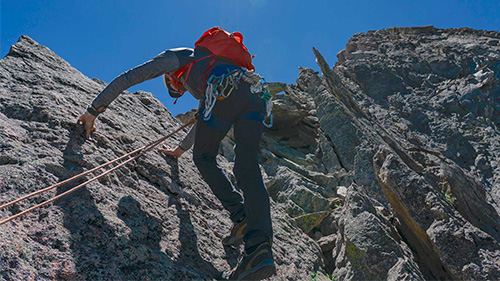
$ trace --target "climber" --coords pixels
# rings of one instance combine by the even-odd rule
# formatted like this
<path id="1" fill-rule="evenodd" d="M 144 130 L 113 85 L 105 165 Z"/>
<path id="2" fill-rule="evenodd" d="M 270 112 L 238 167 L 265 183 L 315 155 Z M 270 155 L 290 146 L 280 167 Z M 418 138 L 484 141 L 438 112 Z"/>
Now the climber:
<path id="1" fill-rule="evenodd" d="M 247 63 L 245 69 L 238 60 L 241 56 L 233 57 L 224 53 L 220 54 L 209 45 L 212 39 L 216 40 L 221 39 L 224 44 L 237 42 L 244 50 L 235 50 L 241 53 L 247 50 L 242 43 L 241 33 L 228 33 L 219 28 L 211 28 L 195 44 L 196 48 L 179 48 L 166 50 L 147 62 L 123 73 L 114 79 L 94 100 L 83 115 L 77 120 L 85 127 L 86 138 L 90 139 L 91 132 L 95 132 L 94 122 L 98 115 L 102 113 L 117 96 L 131 86 L 162 75 L 171 96 L 179 98 L 186 90 L 200 101 L 196 123 L 183 141 L 174 150 L 166 147 L 159 151 L 178 158 L 194 144 L 193 159 L 203 178 L 228 212 L 233 223 L 230 234 L 223 238 L 223 243 L 229 245 L 243 241 L 245 247 L 237 266 L 231 272 L 229 278 L 239 280 L 245 279 L 258 280 L 273 276 L 276 272 L 272 251 L 272 241 L 273 233 L 270 215 L 270 204 L 268 192 L 264 184 L 258 163 L 258 150 L 263 130 L 264 116 L 268 115 L 269 107 L 266 101 L 260 77 L 252 71 L 253 65 Z M 243 197 L 236 189 L 216 161 L 220 143 L 232 125 L 234 126 L 235 150 L 235 161 L 233 169 L 237 185 L 241 189 Z"/>

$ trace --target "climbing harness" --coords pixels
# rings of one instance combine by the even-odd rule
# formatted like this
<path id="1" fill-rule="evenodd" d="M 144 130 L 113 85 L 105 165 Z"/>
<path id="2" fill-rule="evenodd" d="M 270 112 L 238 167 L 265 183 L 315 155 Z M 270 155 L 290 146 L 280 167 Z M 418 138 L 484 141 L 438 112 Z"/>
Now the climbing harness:
<path id="1" fill-rule="evenodd" d="M 233 91 L 238 88 L 239 80 L 241 79 L 250 84 L 250 89 L 253 94 L 257 94 L 266 104 L 264 118 L 259 118 L 266 127 L 271 128 L 273 124 L 272 109 L 272 96 L 268 90 L 268 86 L 264 78 L 260 75 L 241 67 L 222 65 L 213 69 L 212 74 L 207 80 L 205 91 L 205 101 L 202 119 L 206 122 L 212 119 L 211 112 L 217 100 L 222 100 L 230 96 Z M 264 122 L 269 118 L 270 119 L 269 123 Z"/>
<path id="2" fill-rule="evenodd" d="M 50 203 L 66 195 L 71 193 L 84 186 L 106 175 L 132 161 L 136 159 L 160 144 L 168 138 L 172 136 L 188 126 L 195 123 L 195 119 L 193 119 L 173 132 L 163 137 L 144 146 L 122 156 L 116 159 L 110 161 L 92 169 L 84 172 L 58 183 L 38 191 L 32 193 L 7 203 L 0 206 L 0 210 L 27 199 L 39 194 L 53 189 L 78 179 L 89 174 L 126 158 L 130 156 L 130 158 L 120 163 L 114 167 L 90 179 L 85 182 L 70 189 L 54 197 L 28 209 L 17 214 L 11 216 L 0 221 L 0 226 L 34 210 Z"/>
<path id="3" fill-rule="evenodd" d="M 216 68 L 212 71 L 212 75 L 207 79 L 205 90 L 205 107 L 203 116 L 203 120 L 206 121 L 210 119 L 212 110 L 217 100 L 222 100 L 226 98 L 231 94 L 234 89 L 237 89 L 239 80 L 244 73 L 242 69 L 238 67 L 228 67 L 220 74 L 218 74 L 218 69 Z"/>

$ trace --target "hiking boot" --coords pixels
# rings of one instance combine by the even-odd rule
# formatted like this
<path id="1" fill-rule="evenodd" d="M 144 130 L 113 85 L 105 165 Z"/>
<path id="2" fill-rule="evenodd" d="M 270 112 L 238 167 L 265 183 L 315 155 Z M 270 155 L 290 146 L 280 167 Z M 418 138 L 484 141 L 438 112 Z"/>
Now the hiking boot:
<path id="1" fill-rule="evenodd" d="M 234 224 L 231 230 L 230 234 L 229 234 L 222 238 L 222 241 L 223 245 L 228 245 L 241 244 L 242 242 L 243 236 L 245 235 L 247 227 L 246 219 L 242 217 L 238 222 L 234 223 Z"/>
<path id="2" fill-rule="evenodd" d="M 271 245 L 270 242 L 266 242 L 257 246 L 251 253 L 247 253 L 244 251 L 243 255 L 235 269 L 234 268 L 229 277 L 229 280 L 260 280 L 268 278 L 277 273 L 273 258 Z"/>

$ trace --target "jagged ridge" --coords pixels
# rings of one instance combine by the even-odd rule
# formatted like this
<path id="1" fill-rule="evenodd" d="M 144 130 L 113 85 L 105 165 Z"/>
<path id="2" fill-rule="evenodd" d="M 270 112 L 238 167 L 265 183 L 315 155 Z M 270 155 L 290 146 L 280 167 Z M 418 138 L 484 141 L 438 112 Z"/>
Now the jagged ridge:
<path id="1" fill-rule="evenodd" d="M 339 54 L 337 64 L 331 69 L 319 52 L 314 50 L 322 75 L 303 67 L 295 85 L 275 84 L 274 100 L 275 128 L 266 131 L 261 150 L 262 169 L 272 198 L 276 233 L 274 249 L 279 266 L 277 279 L 307 279 L 317 270 L 320 277 L 330 273 L 341 280 L 372 280 L 499 279 L 499 184 L 499 85 L 500 71 L 499 32 L 468 29 L 440 29 L 428 27 L 393 28 L 354 35 Z M 157 154 L 152 154 L 94 186 L 9 226 L 9 231 L 2 232 L 0 264 L 2 277 L 14 279 L 36 273 L 46 279 L 105 279 L 111 276 L 124 279 L 157 278 L 176 280 L 182 278 L 215 279 L 230 266 L 238 252 L 222 248 L 218 239 L 229 226 L 229 221 L 194 169 L 189 156 L 176 163 Z M 122 154 L 173 128 L 178 124 L 153 96 L 143 92 L 123 94 L 103 117 L 96 143 L 84 143 L 72 121 L 104 85 L 90 80 L 57 58 L 46 59 L 54 54 L 27 38 L 23 38 L 0 63 L 0 116 L 5 134 L 1 135 L 0 175 L 8 180 L 0 188 L 3 200 L 36 189 L 34 179 L 49 184 Z M 221 144 L 222 164 L 230 174 L 233 143 L 230 136 Z M 60 64 L 64 71 L 50 72 Z M 17 248 L 23 249 L 21 256 L 14 253 Z M 36 249 L 41 255 L 28 254 Z M 6 214 L 18 211 L 13 207 Z"/>

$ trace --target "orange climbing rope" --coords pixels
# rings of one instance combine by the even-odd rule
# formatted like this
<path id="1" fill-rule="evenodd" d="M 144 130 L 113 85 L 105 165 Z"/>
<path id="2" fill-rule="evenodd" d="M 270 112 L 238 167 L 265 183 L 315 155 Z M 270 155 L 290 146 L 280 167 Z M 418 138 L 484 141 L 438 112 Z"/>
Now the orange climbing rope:
<path id="1" fill-rule="evenodd" d="M 190 125 L 195 123 L 195 119 L 191 119 L 190 121 L 168 135 L 161 138 L 116 159 L 110 161 L 92 169 L 79 174 L 63 181 L 27 195 L 7 203 L 0 206 L 0 210 L 7 207 L 34 196 L 73 181 L 100 169 L 108 166 L 134 154 L 137 154 L 114 167 L 90 179 L 85 182 L 66 191 L 54 197 L 28 209 L 4 219 L 0 221 L 0 226 L 34 210 L 50 203 L 66 195 L 71 193 L 84 186 L 102 177 L 132 161 L 138 158 L 181 130 Z"/>

